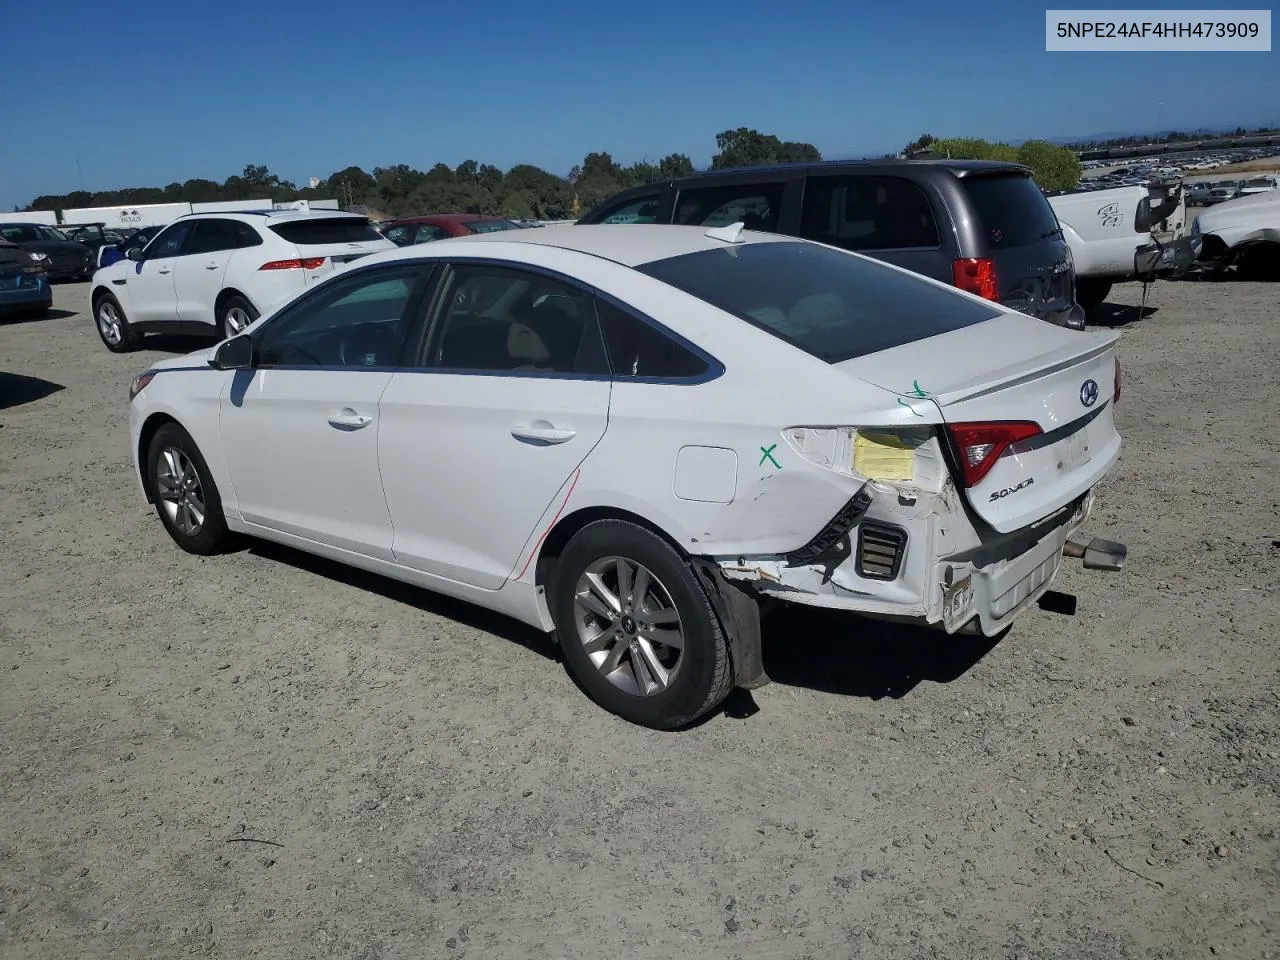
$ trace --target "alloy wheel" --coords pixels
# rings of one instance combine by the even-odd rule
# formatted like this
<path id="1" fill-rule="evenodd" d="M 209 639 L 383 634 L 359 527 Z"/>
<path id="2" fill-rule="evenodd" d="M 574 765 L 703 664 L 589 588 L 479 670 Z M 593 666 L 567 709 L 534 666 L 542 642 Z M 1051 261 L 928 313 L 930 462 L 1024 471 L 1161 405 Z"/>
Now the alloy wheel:
<path id="1" fill-rule="evenodd" d="M 654 696 L 667 690 L 678 674 L 684 659 L 685 635 L 679 613 L 666 587 L 647 567 L 626 558 L 611 556 L 594 561 L 580 576 L 575 590 L 574 611 L 578 638 L 592 663 L 614 686 L 633 695 Z"/>
<path id="2" fill-rule="evenodd" d="M 226 311 L 225 316 L 227 330 L 230 335 L 238 335 L 253 322 L 248 313 L 244 308 L 237 306 L 232 306 Z"/>
<path id="3" fill-rule="evenodd" d="M 198 471 L 188 455 L 176 447 L 168 446 L 162 450 L 156 466 L 156 491 L 166 515 L 175 528 L 185 536 L 194 536 L 200 532 L 205 520 L 206 508 Z"/>
<path id="4" fill-rule="evenodd" d="M 105 341 L 113 346 L 119 345 L 122 339 L 122 326 L 120 314 L 116 306 L 111 300 L 106 299 L 99 306 L 97 316 L 98 325 L 102 336 Z"/>

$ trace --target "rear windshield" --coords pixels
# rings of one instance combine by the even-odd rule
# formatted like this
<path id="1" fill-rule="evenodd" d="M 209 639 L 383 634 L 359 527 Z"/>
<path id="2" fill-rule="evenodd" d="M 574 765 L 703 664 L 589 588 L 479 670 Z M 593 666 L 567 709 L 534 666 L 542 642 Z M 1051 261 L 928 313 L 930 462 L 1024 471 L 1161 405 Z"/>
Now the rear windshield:
<path id="1" fill-rule="evenodd" d="M 514 229 L 521 229 L 520 225 L 509 220 L 499 219 L 481 220 L 465 221 L 464 226 L 472 233 L 484 233 Z"/>
<path id="2" fill-rule="evenodd" d="M 852 254 L 812 244 L 786 241 L 729 246 L 650 262 L 637 269 L 728 312 L 827 362 L 835 363 L 907 344 L 990 320 L 997 312 L 993 307 L 977 303 L 947 287 L 936 286 L 922 278 Z"/>
<path id="3" fill-rule="evenodd" d="M 970 177 L 960 180 L 985 230 L 988 243 L 993 250 L 1010 249 L 1029 246 L 1062 234 L 1051 205 L 1031 177 L 1020 175 Z"/>
<path id="4" fill-rule="evenodd" d="M 382 236 L 372 227 L 367 219 L 356 217 L 334 217 L 330 218 L 303 219 L 270 225 L 270 229 L 285 240 L 298 245 L 320 245 L 384 240 Z"/>

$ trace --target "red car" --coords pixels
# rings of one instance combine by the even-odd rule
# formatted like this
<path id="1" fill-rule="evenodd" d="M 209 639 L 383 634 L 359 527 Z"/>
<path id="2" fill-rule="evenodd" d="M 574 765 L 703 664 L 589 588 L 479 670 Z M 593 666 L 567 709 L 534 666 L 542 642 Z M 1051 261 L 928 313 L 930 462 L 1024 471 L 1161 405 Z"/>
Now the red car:
<path id="1" fill-rule="evenodd" d="M 405 218 L 389 221 L 382 226 L 383 235 L 399 246 L 407 246 L 452 237 L 514 229 L 521 229 L 522 225 L 507 219 L 477 214 L 455 213 Z"/>

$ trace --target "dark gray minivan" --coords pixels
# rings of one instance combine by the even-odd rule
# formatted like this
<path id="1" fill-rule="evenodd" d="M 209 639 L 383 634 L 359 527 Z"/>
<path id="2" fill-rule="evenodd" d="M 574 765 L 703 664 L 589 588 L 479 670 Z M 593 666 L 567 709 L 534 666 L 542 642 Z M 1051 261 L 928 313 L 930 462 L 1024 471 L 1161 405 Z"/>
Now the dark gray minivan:
<path id="1" fill-rule="evenodd" d="M 1062 326 L 1083 330 L 1086 314 L 1076 303 L 1072 257 L 1053 209 L 1025 166 L 1001 162 L 930 159 L 922 160 L 829 161 L 713 171 L 678 180 L 642 185 L 615 195 L 583 216 L 577 223 L 664 223 L 722 226 L 741 221 L 747 227 L 826 243 L 878 259 L 956 286 L 1019 311 Z"/>

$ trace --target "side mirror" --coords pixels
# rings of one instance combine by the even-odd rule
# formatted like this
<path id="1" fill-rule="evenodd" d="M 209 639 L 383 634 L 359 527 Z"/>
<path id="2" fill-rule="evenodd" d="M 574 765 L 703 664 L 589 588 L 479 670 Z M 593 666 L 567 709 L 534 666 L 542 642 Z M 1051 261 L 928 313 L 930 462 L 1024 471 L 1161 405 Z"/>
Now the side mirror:
<path id="1" fill-rule="evenodd" d="M 125 255 L 128 260 L 136 262 L 140 262 L 143 258 L 143 248 L 139 247 L 133 247 L 126 251 Z"/>
<path id="2" fill-rule="evenodd" d="M 252 368 L 254 350 L 252 337 L 242 335 L 223 342 L 218 347 L 208 362 L 211 367 L 221 370 L 236 370 Z"/>

